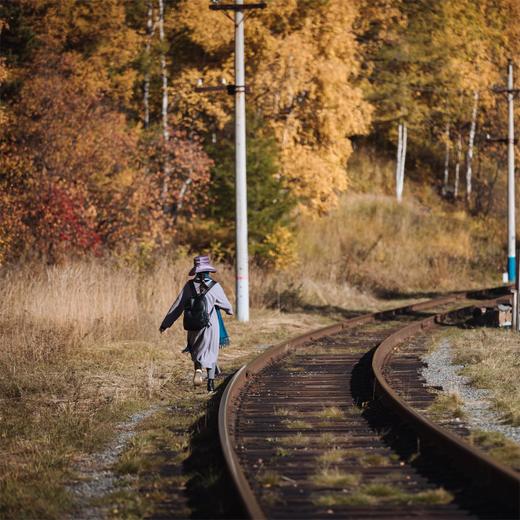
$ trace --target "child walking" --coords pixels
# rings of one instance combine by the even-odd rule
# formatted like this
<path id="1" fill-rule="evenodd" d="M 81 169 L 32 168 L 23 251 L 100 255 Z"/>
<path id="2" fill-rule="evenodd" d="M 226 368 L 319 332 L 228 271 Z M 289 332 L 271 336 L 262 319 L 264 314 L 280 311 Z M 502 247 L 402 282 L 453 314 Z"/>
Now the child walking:
<path id="1" fill-rule="evenodd" d="M 207 256 L 196 256 L 194 260 L 194 265 L 189 274 L 193 279 L 187 282 L 167 313 L 161 324 L 159 329 L 161 333 L 173 325 L 184 311 L 184 327 L 187 331 L 187 346 L 185 351 L 189 352 L 194 363 L 194 372 L 193 383 L 195 387 L 203 384 L 203 369 L 207 370 L 207 392 L 214 392 L 214 380 L 219 371 L 218 364 L 219 348 L 229 343 L 229 338 L 222 319 L 221 310 L 229 315 L 233 314 L 232 307 L 220 284 L 212 279 L 211 274 L 217 272 Z"/>

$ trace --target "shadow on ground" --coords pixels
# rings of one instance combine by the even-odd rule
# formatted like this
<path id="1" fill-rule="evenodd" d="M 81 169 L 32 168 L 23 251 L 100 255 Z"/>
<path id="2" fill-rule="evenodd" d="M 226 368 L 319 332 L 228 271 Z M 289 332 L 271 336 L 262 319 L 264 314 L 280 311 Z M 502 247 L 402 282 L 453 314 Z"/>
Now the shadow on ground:
<path id="1" fill-rule="evenodd" d="M 384 404 L 379 398 L 374 398 L 374 381 L 371 366 L 375 348 L 363 356 L 353 370 L 351 380 L 351 391 L 356 403 L 365 410 L 361 413 L 372 429 L 376 431 L 400 458 L 415 468 L 418 473 L 436 486 L 443 487 L 454 495 L 457 505 L 480 518 L 514 518 L 508 510 L 476 482 L 470 480 L 464 470 L 452 461 L 436 447 L 421 441 L 413 430 L 391 411 Z M 443 464 L 439 465 L 438 460 L 444 460 Z M 460 327 L 460 323 L 452 326 Z"/>
<path id="2" fill-rule="evenodd" d="M 186 492 L 188 499 L 188 504 L 192 512 L 191 518 L 231 519 L 238 518 L 247 518 L 228 472 L 220 446 L 218 430 L 218 408 L 223 390 L 232 376 L 230 376 L 219 386 L 218 390 L 208 402 L 205 416 L 201 418 L 192 426 L 190 447 L 191 455 L 184 461 L 183 468 L 185 472 L 193 475 L 186 485 Z"/>

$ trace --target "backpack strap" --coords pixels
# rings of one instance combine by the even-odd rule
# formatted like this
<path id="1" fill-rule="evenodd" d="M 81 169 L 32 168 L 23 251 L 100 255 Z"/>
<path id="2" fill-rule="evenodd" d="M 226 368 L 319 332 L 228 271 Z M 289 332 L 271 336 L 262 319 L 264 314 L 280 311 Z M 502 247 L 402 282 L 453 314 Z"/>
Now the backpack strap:
<path id="1" fill-rule="evenodd" d="M 211 288 L 217 284 L 218 283 L 214 280 L 210 280 L 212 281 L 206 286 L 205 284 L 201 284 L 201 286 L 204 285 L 204 287 L 200 293 L 197 293 L 194 281 L 193 280 L 189 283 L 191 283 L 192 289 L 195 295 L 202 297 L 206 295 L 211 289 Z"/>

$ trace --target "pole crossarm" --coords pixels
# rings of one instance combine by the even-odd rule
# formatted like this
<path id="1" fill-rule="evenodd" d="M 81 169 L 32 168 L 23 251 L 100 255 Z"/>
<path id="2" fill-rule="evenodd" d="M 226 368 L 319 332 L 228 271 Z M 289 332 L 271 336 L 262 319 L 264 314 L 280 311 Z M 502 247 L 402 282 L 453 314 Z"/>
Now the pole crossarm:
<path id="1" fill-rule="evenodd" d="M 507 144 L 511 141 L 510 140 L 509 138 L 505 138 L 493 137 L 487 135 L 485 138 L 486 142 L 494 142 Z M 518 144 L 518 138 L 515 138 L 514 137 L 513 142 L 515 145 Z"/>
<path id="2" fill-rule="evenodd" d="M 217 11 L 241 11 L 255 9 L 263 9 L 267 7 L 266 2 L 256 2 L 258 3 L 242 4 L 211 4 L 209 7 L 210 10 Z"/>
<path id="3" fill-rule="evenodd" d="M 219 86 L 195 87 L 194 91 L 199 93 L 210 92 L 225 92 L 229 95 L 234 95 L 238 91 L 249 93 L 251 91 L 249 86 L 235 85 L 221 85 Z"/>
<path id="4" fill-rule="evenodd" d="M 514 88 L 510 89 L 506 87 L 493 87 L 491 90 L 495 93 L 502 93 L 509 94 L 513 94 L 515 95 L 520 93 L 520 89 L 518 88 Z"/>

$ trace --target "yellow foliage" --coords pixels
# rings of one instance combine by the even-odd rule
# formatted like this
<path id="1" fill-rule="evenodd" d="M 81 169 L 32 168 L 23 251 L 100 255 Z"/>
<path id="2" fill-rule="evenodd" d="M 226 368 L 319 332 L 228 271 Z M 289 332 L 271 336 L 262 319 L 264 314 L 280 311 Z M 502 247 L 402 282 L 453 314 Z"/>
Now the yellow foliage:
<path id="1" fill-rule="evenodd" d="M 39 22 L 39 38 L 50 48 L 55 49 L 80 46 L 89 52 L 89 66 L 96 71 L 90 80 L 98 79 L 105 88 L 107 77 L 110 81 L 110 88 L 105 90 L 122 103 L 128 104 L 133 96 L 137 76 L 137 72 L 129 66 L 136 58 L 140 51 L 142 36 L 126 24 L 125 4 L 117 0 L 107 0 L 92 2 L 79 2 L 75 0 L 51 0 L 45 15 Z M 35 8 L 41 7 L 42 0 L 27 0 L 28 4 L 33 4 Z"/>
<path id="2" fill-rule="evenodd" d="M 267 235 L 264 242 L 268 249 L 266 255 L 275 270 L 287 270 L 296 267 L 298 263 L 297 244 L 294 236 L 289 229 L 283 226 L 278 226 L 272 233 Z"/>
<path id="3" fill-rule="evenodd" d="M 246 23 L 247 83 L 253 89 L 248 103 L 265 119 L 281 145 L 281 175 L 287 185 L 311 211 L 326 212 L 336 204 L 337 194 L 347 188 L 346 163 L 352 151 L 348 136 L 368 133 L 372 110 L 356 83 L 360 66 L 358 48 L 354 28 L 359 11 L 359 2 L 346 2 L 339 0 L 302 5 L 296 0 L 270 2 L 268 9 L 248 17 Z M 206 84 L 214 84 L 224 75 L 231 83 L 233 62 L 232 44 L 233 24 L 220 12 L 207 12 L 207 0 L 185 0 L 179 6 L 179 21 L 189 32 L 191 39 L 209 53 L 218 55 L 218 61 L 210 60 L 205 68 L 184 70 L 174 85 L 181 113 L 191 105 L 191 118 L 196 125 L 207 118 L 197 116 L 197 112 L 203 112 L 219 128 L 228 120 L 232 112 L 232 99 L 223 96 L 199 95 L 192 93 L 197 77 L 204 77 Z"/>

